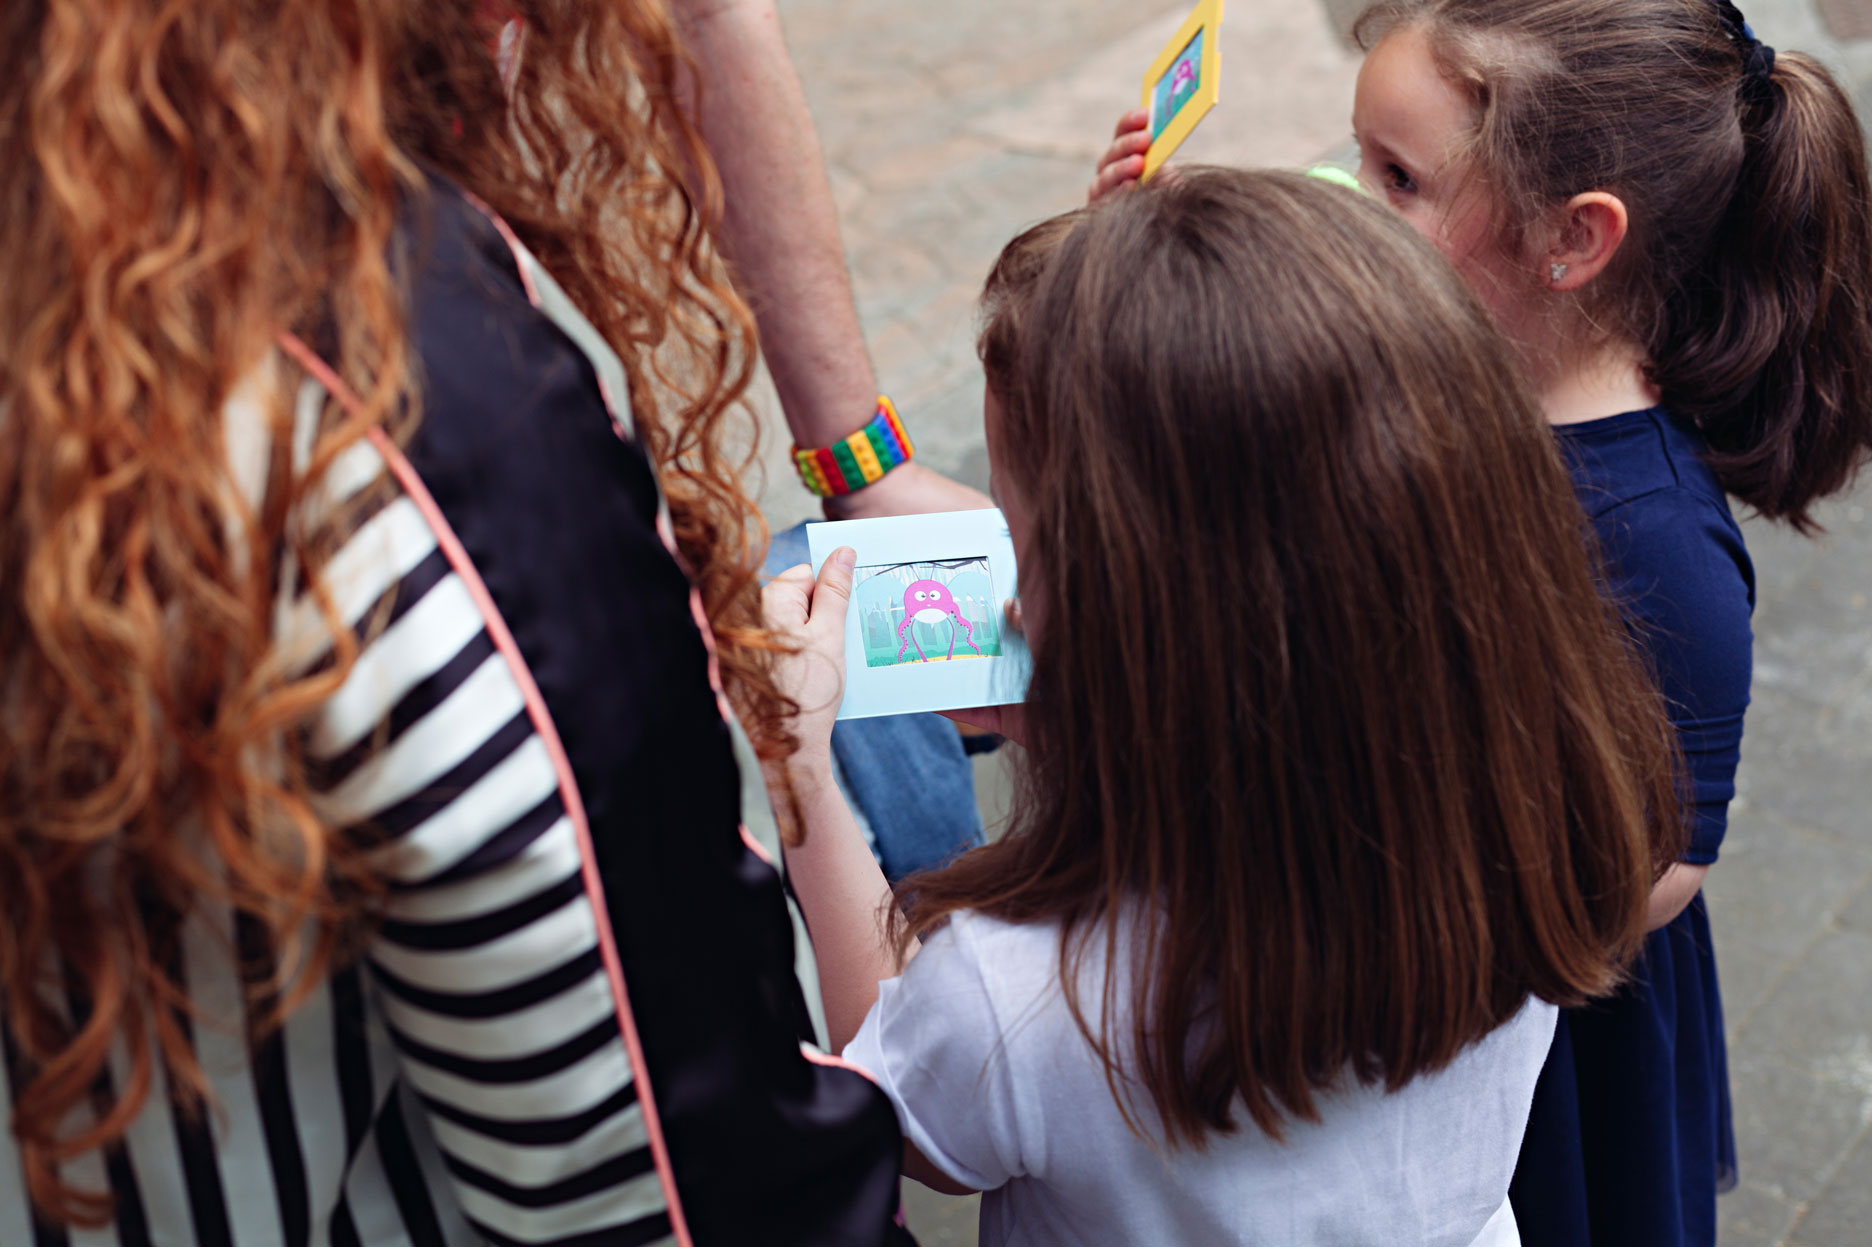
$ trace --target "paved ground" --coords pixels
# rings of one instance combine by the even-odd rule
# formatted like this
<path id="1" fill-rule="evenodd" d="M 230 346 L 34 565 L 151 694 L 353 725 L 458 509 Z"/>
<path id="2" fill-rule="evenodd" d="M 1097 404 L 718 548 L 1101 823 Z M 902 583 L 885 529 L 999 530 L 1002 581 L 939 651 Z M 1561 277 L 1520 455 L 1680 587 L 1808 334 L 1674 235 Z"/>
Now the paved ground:
<path id="1" fill-rule="evenodd" d="M 1872 1242 L 1872 604 L 1872 488 L 1826 512 L 1829 536 L 1809 542 L 1756 522 L 1747 527 L 1760 575 L 1755 693 L 1729 842 L 1708 887 L 1725 985 L 1742 1182 L 1723 1202 L 1723 1247 L 1868 1247 Z M 1139 76 L 1186 8 L 1180 0 L 946 0 L 779 0 L 787 30 L 826 149 L 864 323 L 881 380 L 905 409 L 928 463 L 981 485 L 986 473 L 979 414 L 981 377 L 972 352 L 973 298 L 995 252 L 1020 226 L 1077 204 L 1114 117 L 1135 101 Z M 1204 160 L 1295 166 L 1344 149 L 1355 58 L 1334 33 L 1358 0 L 1230 0 L 1223 44 L 1228 67 L 1223 104 L 1185 148 Z M 1755 0 L 1744 9 L 1769 43 L 1817 52 L 1853 83 L 1863 115 L 1872 120 L 1872 0 Z M 974 1244 L 973 1204 L 911 1191 L 911 1222 L 927 1244 Z M 770 445 L 767 511 L 775 523 L 792 523 L 812 510 Z M 984 798 L 995 801 L 997 776 L 988 773 Z"/>

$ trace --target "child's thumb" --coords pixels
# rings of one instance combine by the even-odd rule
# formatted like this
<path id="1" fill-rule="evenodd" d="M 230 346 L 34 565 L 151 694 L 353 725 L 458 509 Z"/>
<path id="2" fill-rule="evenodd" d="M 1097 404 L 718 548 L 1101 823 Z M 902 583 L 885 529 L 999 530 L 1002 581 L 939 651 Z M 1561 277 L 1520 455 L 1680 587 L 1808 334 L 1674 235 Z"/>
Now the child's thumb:
<path id="1" fill-rule="evenodd" d="M 812 616 L 817 621 L 822 615 L 841 623 L 851 595 L 856 554 L 850 547 L 840 547 L 827 558 L 820 571 L 813 595 Z"/>

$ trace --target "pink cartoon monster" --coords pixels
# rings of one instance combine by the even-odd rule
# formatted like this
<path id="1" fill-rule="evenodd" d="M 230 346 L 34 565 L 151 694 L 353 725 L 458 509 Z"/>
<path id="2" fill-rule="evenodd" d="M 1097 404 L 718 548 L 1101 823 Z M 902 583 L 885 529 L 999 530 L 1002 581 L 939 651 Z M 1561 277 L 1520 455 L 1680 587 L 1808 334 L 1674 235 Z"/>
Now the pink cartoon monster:
<path id="1" fill-rule="evenodd" d="M 901 643 L 897 658 L 901 659 L 908 648 L 915 643 L 921 661 L 929 660 L 914 636 L 912 625 L 917 622 L 934 625 L 947 616 L 952 622 L 948 659 L 953 659 L 957 627 L 961 629 L 962 638 L 980 655 L 980 648 L 972 640 L 972 627 L 961 613 L 947 587 L 934 580 L 922 579 L 913 582 L 906 588 L 904 596 L 905 617 L 898 630 Z"/>
<path id="2" fill-rule="evenodd" d="M 1196 83 L 1196 69 L 1189 59 L 1179 60 L 1174 69 L 1170 89 L 1172 97 L 1188 89 L 1193 89 Z"/>

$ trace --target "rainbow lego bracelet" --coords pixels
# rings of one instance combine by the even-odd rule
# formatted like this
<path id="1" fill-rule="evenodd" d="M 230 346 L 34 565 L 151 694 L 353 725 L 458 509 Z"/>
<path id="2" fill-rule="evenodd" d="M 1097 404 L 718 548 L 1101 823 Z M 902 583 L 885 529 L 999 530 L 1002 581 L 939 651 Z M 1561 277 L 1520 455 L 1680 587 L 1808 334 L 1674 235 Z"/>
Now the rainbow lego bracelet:
<path id="1" fill-rule="evenodd" d="M 850 493 L 877 481 L 894 468 L 912 459 L 915 450 L 889 398 L 880 394 L 876 413 L 863 428 L 829 447 L 813 449 L 792 448 L 795 467 L 805 487 L 819 497 L 829 497 Z"/>

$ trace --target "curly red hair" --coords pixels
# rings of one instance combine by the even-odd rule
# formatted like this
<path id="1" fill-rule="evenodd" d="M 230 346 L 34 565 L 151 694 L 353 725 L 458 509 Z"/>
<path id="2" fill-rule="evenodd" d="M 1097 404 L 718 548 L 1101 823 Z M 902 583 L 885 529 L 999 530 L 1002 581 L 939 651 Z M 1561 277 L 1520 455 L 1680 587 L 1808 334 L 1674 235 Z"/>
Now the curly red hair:
<path id="1" fill-rule="evenodd" d="M 0 991 L 24 1077 L 11 1120 L 41 1216 L 92 1225 L 109 1216 L 109 1197 L 62 1181 L 60 1163 L 122 1137 L 163 1068 L 185 1109 L 200 1110 L 205 1086 L 188 1041 L 189 1001 L 172 963 L 181 920 L 202 903 L 223 904 L 269 933 L 280 971 L 253 987 L 273 1023 L 353 948 L 375 887 L 358 854 L 318 820 L 294 730 L 346 678 L 357 644 L 329 610 L 338 662 L 309 677 L 283 670 L 270 630 L 276 573 L 290 554 L 316 586 L 336 535 L 305 530 L 294 507 L 335 455 L 379 422 L 406 437 L 418 400 L 390 252 L 400 203 L 432 175 L 455 181 L 503 215 L 625 360 L 636 419 L 664 481 L 680 549 L 700 587 L 732 694 L 764 756 L 788 746 L 753 574 L 767 535 L 724 447 L 753 366 L 753 321 L 726 281 L 710 240 L 721 197 L 711 163 L 677 98 L 689 65 L 660 0 L 517 0 L 506 7 L 524 34 L 507 83 L 494 62 L 503 19 L 477 0 L 46 0 L 0 8 L 0 268 L 0 584 L 0 649 L 7 654 L 0 739 Z M 248 506 L 232 480 L 220 421 L 231 394 L 265 370 L 277 331 L 334 328 L 333 365 L 366 402 L 363 417 L 332 421 L 309 471 L 295 480 L 277 463 L 263 504 Z M 112 1095 L 97 1092 L 118 1039 L 129 1062 Z M 272 395 L 275 429 L 287 427 L 283 401 Z"/>

